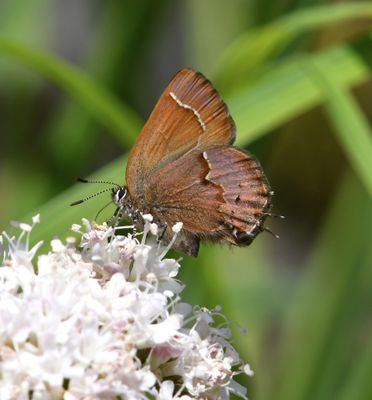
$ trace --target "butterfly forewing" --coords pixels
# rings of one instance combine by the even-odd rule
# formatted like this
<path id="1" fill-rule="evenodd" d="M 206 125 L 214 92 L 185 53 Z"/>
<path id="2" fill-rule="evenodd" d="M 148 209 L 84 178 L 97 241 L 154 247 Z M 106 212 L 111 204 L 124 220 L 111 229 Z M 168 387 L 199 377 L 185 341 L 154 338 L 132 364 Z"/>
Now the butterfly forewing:
<path id="1" fill-rule="evenodd" d="M 230 144 L 234 141 L 235 125 L 229 114 L 226 106 L 213 86 L 202 74 L 188 69 L 183 69 L 171 81 L 161 96 L 139 136 L 129 156 L 126 173 L 126 180 L 129 192 L 134 196 L 142 195 L 144 182 L 151 173 L 193 149 L 203 150 L 215 145 L 225 145 Z"/>

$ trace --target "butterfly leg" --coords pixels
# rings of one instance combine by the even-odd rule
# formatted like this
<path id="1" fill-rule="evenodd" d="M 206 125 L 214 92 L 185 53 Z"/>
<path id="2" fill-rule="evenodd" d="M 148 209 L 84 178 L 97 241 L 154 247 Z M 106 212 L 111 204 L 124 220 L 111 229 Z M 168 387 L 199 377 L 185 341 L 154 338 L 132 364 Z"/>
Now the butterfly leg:
<path id="1" fill-rule="evenodd" d="M 120 220 L 119 213 L 120 209 L 121 208 L 117 207 L 114 213 L 107 222 L 108 225 L 110 226 L 114 226 L 114 227 L 118 226 L 118 224 Z"/>
<path id="2" fill-rule="evenodd" d="M 133 236 L 136 236 L 137 234 L 137 228 L 136 224 L 133 224 L 132 233 L 133 231 Z"/>
<path id="3" fill-rule="evenodd" d="M 164 237 L 165 234 L 168 226 L 167 226 L 166 222 L 164 225 L 159 227 L 160 234 L 158 234 L 157 238 L 157 242 L 159 242 L 160 243 Z"/>

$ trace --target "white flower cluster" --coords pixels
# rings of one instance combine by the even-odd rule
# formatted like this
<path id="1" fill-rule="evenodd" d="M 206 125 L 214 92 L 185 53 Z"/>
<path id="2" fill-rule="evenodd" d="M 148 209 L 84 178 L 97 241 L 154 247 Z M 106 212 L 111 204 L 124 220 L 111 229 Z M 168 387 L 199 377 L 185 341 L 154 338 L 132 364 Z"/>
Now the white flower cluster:
<path id="1" fill-rule="evenodd" d="M 0 271 L 0 400 L 57 399 L 73 400 L 82 399 L 140 399 L 228 399 L 232 393 L 246 398 L 246 389 L 233 380 L 238 373 L 252 374 L 251 369 L 242 363 L 239 356 L 229 342 L 230 332 L 227 322 L 217 308 L 211 311 L 180 302 L 179 294 L 184 287 L 175 279 L 180 265 L 176 260 L 164 258 L 170 246 L 163 248 L 156 240 L 157 226 L 151 223 L 151 216 L 145 216 L 146 224 L 140 242 L 135 236 L 115 234 L 117 228 L 92 224 L 83 219 L 83 226 L 74 225 L 73 230 L 82 234 L 80 246 L 76 246 L 72 237 L 64 243 L 54 238 L 51 243 L 51 251 L 36 258 L 35 254 L 42 243 L 30 248 L 29 239 L 32 228 L 40 220 L 36 215 L 32 225 L 17 224 L 21 232 L 19 238 L 10 237 L 4 232 L 0 237 L 0 251 L 3 255 Z M 219 327 L 213 322 L 216 316 L 224 321 Z M 178 223 L 173 229 L 175 238 L 181 227 Z"/>

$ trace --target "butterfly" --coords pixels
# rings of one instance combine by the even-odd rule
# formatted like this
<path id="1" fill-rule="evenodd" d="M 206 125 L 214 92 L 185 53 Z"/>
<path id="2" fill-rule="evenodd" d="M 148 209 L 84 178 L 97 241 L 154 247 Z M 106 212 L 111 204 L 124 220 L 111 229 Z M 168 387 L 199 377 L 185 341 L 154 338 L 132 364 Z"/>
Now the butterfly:
<path id="1" fill-rule="evenodd" d="M 129 155 L 126 170 L 126 185 L 112 188 L 112 200 L 117 207 L 116 214 L 130 218 L 137 227 L 141 228 L 143 224 L 142 214 L 151 214 L 154 220 L 163 231 L 162 240 L 169 242 L 173 236 L 172 227 L 178 222 L 183 222 L 183 228 L 177 236 L 173 248 L 191 256 L 197 256 L 201 240 L 226 243 L 238 246 L 248 246 L 260 232 L 268 229 L 264 227 L 264 222 L 269 213 L 271 205 L 272 191 L 260 165 L 256 158 L 246 151 L 232 146 L 235 139 L 235 124 L 225 104 L 211 82 L 200 73 L 190 69 L 182 69 L 174 77 L 163 92 L 138 137 Z"/>

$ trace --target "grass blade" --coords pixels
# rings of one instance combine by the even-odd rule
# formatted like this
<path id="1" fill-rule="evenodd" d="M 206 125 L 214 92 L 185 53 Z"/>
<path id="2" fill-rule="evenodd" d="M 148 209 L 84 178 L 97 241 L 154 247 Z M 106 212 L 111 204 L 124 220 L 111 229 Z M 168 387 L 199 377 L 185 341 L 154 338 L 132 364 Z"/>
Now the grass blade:
<path id="1" fill-rule="evenodd" d="M 329 27 L 329 25 L 357 18 L 364 18 L 368 17 L 372 18 L 372 5 L 367 3 L 357 2 L 342 4 L 320 6 L 299 10 L 257 30 L 248 32 L 237 39 L 225 52 L 218 64 L 215 77 L 217 82 L 221 88 L 228 90 L 254 78 L 259 69 L 262 73 L 263 66 L 269 59 L 279 54 L 289 42 L 304 33 L 325 27 Z"/>
<path id="2" fill-rule="evenodd" d="M 60 59 L 40 51 L 34 50 L 14 41 L 4 38 L 0 38 L 0 53 L 5 54 L 14 58 L 37 71 L 45 77 L 62 88 L 81 104 L 116 137 L 119 143 L 126 147 L 130 147 L 142 125 L 140 120 L 134 112 L 122 103 L 104 88 L 95 83 L 83 72 Z"/>
<path id="3" fill-rule="evenodd" d="M 88 56 L 83 62 L 84 71 L 95 81 L 102 84 L 116 95 L 120 92 L 123 98 L 130 97 L 122 82 L 129 82 L 132 78 L 132 68 L 138 64 L 142 47 L 152 40 L 154 27 L 158 24 L 159 13 L 164 11 L 170 0 L 161 0 L 155 4 L 152 0 L 145 0 L 140 3 L 134 3 L 127 0 L 117 2 L 107 2 L 102 9 L 99 23 L 96 27 L 87 52 Z M 70 98 L 66 98 L 59 108 L 58 112 L 47 129 L 48 133 L 48 147 L 55 164 L 65 170 L 76 171 L 88 162 L 96 148 L 98 136 L 102 134 L 102 128 L 91 114 L 84 112 L 77 102 Z M 68 150 L 64 144 L 69 143 Z"/>
<path id="4" fill-rule="evenodd" d="M 320 89 L 324 92 L 326 100 L 325 106 L 329 117 L 334 127 L 338 139 L 355 171 L 365 186 L 372 198 L 372 132 L 366 117 L 360 109 L 356 101 L 349 92 L 340 87 L 338 83 L 328 69 L 318 60 L 311 63 L 314 71 L 314 81 L 318 84 Z"/>
<path id="5" fill-rule="evenodd" d="M 370 198 L 350 173 L 345 179 L 340 190 L 335 196 L 335 204 L 328 216 L 324 230 L 317 240 L 317 244 L 299 285 L 296 296 L 292 300 L 287 319 L 284 324 L 284 333 L 277 362 L 278 379 L 272 387 L 266 398 L 272 398 L 290 400 L 303 400 L 337 398 L 337 396 L 325 396 L 320 390 L 320 381 L 330 379 L 329 375 L 323 377 L 333 349 L 337 344 L 336 338 L 340 333 L 340 328 L 344 323 L 345 311 L 360 291 L 361 277 L 369 266 L 365 261 L 369 253 L 370 241 L 372 233 L 372 209 Z M 337 390 L 339 382 L 332 380 L 333 390 Z"/>
<path id="6" fill-rule="evenodd" d="M 244 85 L 240 91 L 226 96 L 226 101 L 237 124 L 237 143 L 241 145 L 249 143 L 289 120 L 314 107 L 323 103 L 326 97 L 325 93 L 312 79 L 306 64 L 312 60 L 320 63 L 334 78 L 340 88 L 346 89 L 362 82 L 369 78 L 370 72 L 365 63 L 347 46 L 340 46 L 316 55 L 303 57 L 288 62 L 268 73 L 253 85 Z"/>
<path id="7" fill-rule="evenodd" d="M 372 397 L 372 382 L 371 378 L 372 374 L 372 338 L 370 338 L 365 347 L 365 350 L 362 351 L 358 358 L 355 362 L 355 366 L 352 370 L 352 374 L 338 398 L 340 400 L 347 400 L 351 399 L 364 400 L 370 400 Z"/>

